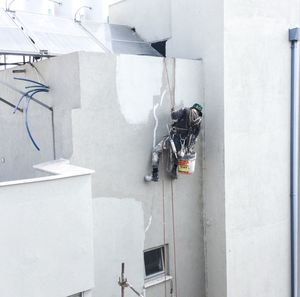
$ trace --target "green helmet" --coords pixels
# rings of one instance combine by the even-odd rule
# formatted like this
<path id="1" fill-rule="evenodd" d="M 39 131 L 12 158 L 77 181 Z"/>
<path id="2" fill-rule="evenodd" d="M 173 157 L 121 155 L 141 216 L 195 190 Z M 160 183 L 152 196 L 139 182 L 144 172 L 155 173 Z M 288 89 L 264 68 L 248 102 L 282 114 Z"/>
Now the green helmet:
<path id="1" fill-rule="evenodd" d="M 203 107 L 199 104 L 197 103 L 196 103 L 191 107 L 193 108 L 200 112 L 202 112 Z"/>

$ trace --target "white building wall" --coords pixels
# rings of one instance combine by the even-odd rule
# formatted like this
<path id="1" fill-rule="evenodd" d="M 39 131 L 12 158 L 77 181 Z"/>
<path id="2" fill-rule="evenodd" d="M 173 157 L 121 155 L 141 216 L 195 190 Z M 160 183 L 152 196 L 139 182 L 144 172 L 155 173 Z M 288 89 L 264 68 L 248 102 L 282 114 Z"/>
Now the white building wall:
<path id="1" fill-rule="evenodd" d="M 16 74 L 10 69 L 0 72 L 0 97 L 16 105 L 22 95 L 20 92 L 26 92 L 26 86 L 31 85 L 31 83 L 15 80 L 14 77 L 29 79 L 34 80 L 49 86 L 49 93 L 39 93 L 34 96 L 36 99 L 53 108 L 53 118 L 50 110 L 32 101 L 28 112 L 28 120 L 30 129 L 33 137 L 40 148 L 40 151 L 36 150 L 31 141 L 27 133 L 25 125 L 25 113 L 17 112 L 13 115 L 13 108 L 0 101 L 0 116 L 2 131 L 1 135 L 0 164 L 0 181 L 14 180 L 34 177 L 37 173 L 33 170 L 32 166 L 36 164 L 52 160 L 56 158 L 69 158 L 72 151 L 71 116 L 71 110 L 80 106 L 80 94 L 79 73 L 75 70 L 79 70 L 78 54 L 74 53 L 66 56 L 57 57 L 56 59 L 45 60 L 40 63 L 35 63 L 35 68 L 29 65 L 20 66 L 19 69 L 25 70 L 25 73 Z M 27 100 L 23 100 L 19 107 L 25 109 Z M 77 81 L 71 89 L 67 87 L 70 83 Z M 74 70 L 62 72 L 61 69 L 67 69 L 69 67 Z"/>
<path id="2" fill-rule="evenodd" d="M 290 272 L 289 190 L 289 108 L 290 76 L 290 46 L 288 40 L 288 29 L 299 24 L 299 1 L 239 1 L 185 1 L 177 0 L 172 2 L 171 38 L 167 45 L 167 56 L 203 58 L 205 82 L 205 114 L 206 124 L 205 135 L 206 139 L 204 180 L 205 190 L 204 194 L 207 248 L 207 296 L 225 296 L 289 296 L 290 284 Z M 136 11 L 132 10 L 125 15 L 132 20 Z M 148 38 L 154 27 L 148 22 Z M 140 20 L 144 24 L 130 24 L 138 28 L 147 24 Z M 110 10 L 117 17 L 122 13 Z M 158 8 L 152 16 L 160 13 Z"/>
<path id="3" fill-rule="evenodd" d="M 59 296 L 64 297 L 91 289 L 94 285 L 94 260 L 93 247 L 91 177 L 90 175 L 75 176 L 65 175 L 64 178 L 51 176 L 37 179 L 0 183 L 0 230 L 1 234 L 0 243 L 0 258 L 1 262 L 0 271 L 0 288 L 2 296 L 19 297 L 48 297 Z"/>
<path id="4" fill-rule="evenodd" d="M 140 36 L 146 40 L 153 42 L 166 39 L 171 37 L 171 0 L 154 0 L 150 1 L 146 0 L 141 0 L 137 1 L 133 0 L 127 0 L 123 1 L 119 1 L 109 6 L 109 17 L 110 23 L 115 24 L 113 23 L 120 24 L 135 27 Z"/>
<path id="5" fill-rule="evenodd" d="M 170 113 L 171 103 L 167 81 L 165 64 L 163 58 L 122 55 L 118 56 L 80 53 L 81 95 L 81 109 L 73 111 L 73 148 L 72 163 L 91 165 L 96 171 L 93 180 L 93 197 L 113 197 L 117 199 L 132 198 L 142 203 L 144 212 L 145 249 L 161 246 L 166 242 L 169 246 L 169 271 L 175 285 L 175 258 L 177 266 L 177 282 L 178 296 L 186 295 L 192 297 L 198 297 L 200 292 L 204 295 L 204 262 L 201 189 L 201 140 L 199 140 L 197 170 L 193 176 L 181 176 L 173 184 L 174 196 L 176 257 L 174 251 L 172 212 L 172 186 L 161 165 L 161 182 L 146 184 L 143 180 L 144 175 L 150 172 L 150 160 L 154 137 L 156 143 L 167 133 L 166 124 L 170 122 Z M 196 101 L 202 102 L 202 74 L 200 61 L 176 60 L 176 107 L 190 106 Z M 147 296 L 163 296 L 165 291 L 164 282 L 147 290 Z M 172 89 L 174 78 L 174 61 L 168 58 L 166 62 Z M 165 197 L 166 235 L 164 239 L 163 210 L 163 186 Z M 155 123 L 154 106 L 158 120 L 158 126 L 155 137 Z M 167 281 L 167 292 L 170 292 L 170 281 Z M 119 252 L 123 253 L 121 246 Z"/>
<path id="6" fill-rule="evenodd" d="M 241 297 L 265 296 L 270 297 L 290 297 L 290 221 L 289 200 L 290 133 L 290 44 L 288 40 L 288 29 L 299 24 L 299 1 L 273 1 L 271 6 L 269 1 L 256 1 L 249 3 L 229 0 L 225 10 L 225 127 L 226 134 L 225 149 L 226 171 L 226 216 L 228 291 L 228 296 Z"/>
<path id="7" fill-rule="evenodd" d="M 144 230 L 144 220 L 142 203 L 133 199 L 119 199 L 102 197 L 93 199 L 94 217 L 94 240 L 95 258 L 94 262 L 95 268 L 95 288 L 93 291 L 93 297 L 114 297 L 120 295 L 121 288 L 118 284 L 119 277 L 121 276 L 121 263 L 125 263 L 125 276 L 130 284 L 139 292 L 143 293 L 144 277 L 143 252 L 145 235 Z M 125 288 L 125 296 L 132 297 L 136 297 L 135 293 L 128 288 Z"/>
<path id="8" fill-rule="evenodd" d="M 26 69 L 26 77 L 47 83 L 50 87 L 49 97 L 41 97 L 44 101 L 54 107 L 55 146 L 57 158 L 71 158 L 74 164 L 85 164 L 96 170 L 93 180 L 93 197 L 113 197 L 110 205 L 108 199 L 95 201 L 95 210 L 98 215 L 95 221 L 96 243 L 96 295 L 104 288 L 107 295 L 114 294 L 118 288 L 116 276 L 120 271 L 119 262 L 123 260 L 128 264 L 129 281 L 140 290 L 144 279 L 143 249 L 161 246 L 165 241 L 169 246 L 169 272 L 173 280 L 175 290 L 175 258 L 177 266 L 177 281 L 178 297 L 185 293 L 190 297 L 198 297 L 199 292 L 204 293 L 204 258 L 201 187 L 202 165 L 202 134 L 199 141 L 197 169 L 193 176 L 181 176 L 173 183 L 175 216 L 176 256 L 174 250 L 172 211 L 172 186 L 161 164 L 161 179 L 159 183 L 146 184 L 143 179 L 144 175 L 150 172 L 150 161 L 153 142 L 157 142 L 167 133 L 166 124 L 170 122 L 171 99 L 166 72 L 168 70 L 171 91 L 175 82 L 175 107 L 190 106 L 196 101 L 203 104 L 202 61 L 165 59 L 160 58 L 122 55 L 118 56 L 92 53 L 75 53 L 46 60 L 35 64 L 36 69 L 29 65 L 20 67 Z M 31 177 L 31 167 L 36 161 L 36 152 L 24 132 L 20 133 L 28 143 L 28 147 L 19 146 L 7 152 L 11 168 L 18 168 L 27 177 Z M 34 135 L 40 143 L 42 135 L 47 140 L 51 135 L 43 128 L 46 124 L 46 119 L 31 123 Z M 117 222 L 127 224 L 130 235 L 138 244 L 129 251 L 122 247 L 122 241 L 129 247 L 128 240 Z M 163 283 L 147 288 L 147 296 L 163 296 L 166 288 Z M 2 73 L 2 79 L 10 84 L 14 83 L 10 69 Z M 104 251 L 110 243 L 115 244 L 115 253 L 103 258 Z M 163 215 L 163 185 L 165 196 L 166 236 L 164 240 Z M 17 172 L 9 173 L 0 167 L 8 180 L 18 178 Z M 18 164 L 16 155 L 26 156 L 26 166 Z M 45 150 L 39 152 L 44 159 L 54 146 L 45 146 Z M 106 234 L 111 225 L 109 237 L 106 243 L 101 242 L 102 234 Z M 12 96 L 8 96 L 14 104 L 17 100 L 14 92 L 10 90 Z M 113 261 L 113 268 L 108 276 L 104 274 Z M 170 292 L 171 280 L 166 283 L 167 292 Z M 10 139 L 10 135 L 2 134 L 3 140 Z M 6 118 L 2 118 L 3 125 L 9 125 Z M 158 119 L 158 126 L 155 130 L 155 115 Z M 110 282 L 103 283 L 103 279 L 110 278 Z M 120 220 L 112 221 L 115 215 Z M 72 108 L 80 108 L 73 111 L 71 119 Z M 135 220 L 130 217 L 137 214 Z M 15 133 L 15 126 L 10 133 Z M 104 208 L 109 210 L 103 214 Z M 120 214 L 122 208 L 125 214 Z M 104 258 L 106 263 L 101 263 Z"/>

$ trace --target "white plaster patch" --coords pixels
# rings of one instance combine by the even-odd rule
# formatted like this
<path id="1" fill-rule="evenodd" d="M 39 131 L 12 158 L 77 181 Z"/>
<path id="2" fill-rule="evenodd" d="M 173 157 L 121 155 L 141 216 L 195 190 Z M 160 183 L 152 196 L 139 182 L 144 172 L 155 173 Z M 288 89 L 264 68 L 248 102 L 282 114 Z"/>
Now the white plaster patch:
<path id="1" fill-rule="evenodd" d="M 153 108 L 153 96 L 159 96 L 162 83 L 163 67 L 163 62 L 161 58 L 151 57 L 146 57 L 123 55 L 117 56 L 116 82 L 118 98 L 122 113 L 129 124 L 139 124 L 146 123 L 150 112 Z"/>
<path id="2" fill-rule="evenodd" d="M 155 125 L 153 135 L 153 148 L 155 147 L 156 143 L 156 134 L 158 126 L 158 119 L 156 113 L 157 108 L 161 106 L 164 100 L 164 98 L 166 94 L 166 90 L 165 90 L 162 95 L 161 97 L 160 104 L 157 103 L 154 107 L 153 109 L 153 113 L 155 121 Z"/>

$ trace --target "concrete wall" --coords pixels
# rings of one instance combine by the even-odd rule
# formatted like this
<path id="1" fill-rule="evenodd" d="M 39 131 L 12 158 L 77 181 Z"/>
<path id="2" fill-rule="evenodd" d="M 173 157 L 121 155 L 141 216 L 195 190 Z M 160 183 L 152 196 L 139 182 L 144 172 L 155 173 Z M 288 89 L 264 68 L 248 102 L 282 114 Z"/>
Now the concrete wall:
<path id="1" fill-rule="evenodd" d="M 123 3 L 117 4 L 110 11 L 110 18 L 116 23 L 129 24 L 137 28 L 137 32 L 142 34 L 145 39 L 151 41 L 153 35 L 165 34 L 166 27 L 170 27 L 170 39 L 167 43 L 167 56 L 198 59 L 202 60 L 203 79 L 205 107 L 204 111 L 205 117 L 205 152 L 203 162 L 205 171 L 203 184 L 205 193 L 204 198 L 205 214 L 204 212 L 206 251 L 206 288 L 208 297 L 215 297 L 224 296 L 226 289 L 226 251 L 225 228 L 225 190 L 224 145 L 224 5 L 222 0 L 205 1 L 181 0 L 173 1 L 167 13 L 157 5 L 151 10 L 139 1 L 128 0 Z M 159 22 L 148 21 L 144 18 L 137 18 L 136 15 L 144 15 L 148 15 L 151 20 L 159 20 Z"/>
<path id="2" fill-rule="evenodd" d="M 76 53 L 70 55 L 40 62 L 35 64 L 35 68 L 29 65 L 19 67 L 0 72 L 0 97 L 16 105 L 21 96 L 20 92 L 25 92 L 25 87 L 31 84 L 29 83 L 17 81 L 13 77 L 18 77 L 35 80 L 50 86 L 49 93 L 39 93 L 33 97 L 53 108 L 53 119 L 51 111 L 33 102 L 30 103 L 28 120 L 30 129 L 35 140 L 40 147 L 40 151 L 35 149 L 28 136 L 25 125 L 25 113 L 17 112 L 13 115 L 13 108 L 0 101 L 0 116 L 2 131 L 0 138 L 1 145 L 0 154 L 0 181 L 12 180 L 28 178 L 36 176 L 37 172 L 33 170 L 32 166 L 39 163 L 49 161 L 58 158 L 65 158 L 70 157 L 72 150 L 71 115 L 71 110 L 80 106 L 80 92 L 78 55 Z M 25 73 L 17 74 L 13 73 L 13 69 L 25 70 Z M 19 106 L 24 109 L 26 100 Z M 71 71 L 61 71 L 70 68 L 74 69 Z M 72 88 L 67 87 L 72 83 Z"/>
<path id="3" fill-rule="evenodd" d="M 113 23 L 120 24 L 135 27 L 140 36 L 144 39 L 151 42 L 166 39 L 171 37 L 171 1 L 169 0 L 159 1 L 161 0 L 154 0 L 150 1 L 146 0 L 141 0 L 137 1 L 133 0 L 124 0 L 111 5 L 110 4 L 109 11 L 109 17 L 110 23 L 115 24 Z"/>
<path id="4" fill-rule="evenodd" d="M 270 1 L 187 1 L 177 0 L 172 2 L 171 33 L 172 37 L 167 44 L 167 55 L 178 57 L 203 58 L 205 82 L 205 108 L 206 124 L 205 135 L 204 184 L 207 260 L 207 296 L 289 296 L 290 284 L 289 215 L 289 134 L 290 50 L 288 40 L 288 29 L 299 24 L 299 1 L 293 0 L 287 2 L 275 1 L 270 6 Z M 134 9 L 123 15 L 122 23 L 128 23 L 138 28 L 148 24 L 141 19 L 138 24 L 132 24 Z M 169 20 L 169 13 L 164 15 L 158 8 L 151 17 L 159 15 L 159 19 Z M 149 22 L 144 36 L 149 37 L 153 28 Z M 115 10 L 110 11 L 116 15 L 115 22 L 121 13 L 115 14 Z M 142 6 L 140 13 L 146 11 L 146 6 Z M 164 25 L 156 30 L 164 32 Z"/>
<path id="5" fill-rule="evenodd" d="M 187 294 L 191 297 L 198 297 L 199 293 L 204 294 L 204 251 L 203 240 L 201 183 L 202 177 L 202 140 L 198 147 L 198 159 L 196 173 L 192 176 L 182 176 L 173 184 L 174 196 L 174 227 L 172 221 L 172 184 L 161 167 L 161 181 L 157 183 L 145 184 L 142 177 L 150 171 L 150 157 L 153 144 L 158 142 L 167 132 L 166 124 L 170 122 L 170 110 L 171 106 L 170 91 L 175 87 L 175 107 L 190 106 L 196 101 L 203 103 L 202 62 L 187 60 L 178 60 L 136 56 L 119 56 L 84 53 L 77 53 L 36 63 L 35 69 L 30 66 L 18 67 L 26 70 L 25 77 L 41 81 L 51 86 L 49 96 L 39 98 L 54 108 L 54 128 L 56 157 L 72 158 L 72 164 L 81 164 L 96 170 L 92 190 L 94 197 L 114 197 L 109 205 L 109 198 L 95 203 L 95 211 L 100 214 L 95 220 L 96 248 L 96 287 L 95 291 L 96 297 L 104 286 L 107 294 L 113 294 L 118 289 L 115 278 L 119 271 L 119 262 L 126 259 L 130 281 L 140 289 L 144 280 L 142 250 L 168 243 L 169 261 L 169 273 L 173 278 L 174 289 L 178 288 L 178 295 Z M 139 242 L 144 242 L 143 246 L 138 245 L 133 253 L 128 256 L 128 250 L 122 248 L 122 243 L 115 247 L 116 253 L 110 257 L 105 257 L 106 263 L 102 267 L 103 252 L 112 240 L 120 237 L 120 230 L 117 223 L 106 222 L 114 231 L 105 243 L 101 242 L 102 234 L 108 233 L 103 223 L 109 219 L 109 213 L 113 213 L 117 206 L 115 214 L 125 224 L 130 224 L 119 209 L 124 209 L 124 214 L 136 213 L 144 218 L 142 222 L 137 218 L 137 230 L 128 225 L 132 236 Z M 28 147 L 16 147 L 5 154 L 11 161 L 10 165 L 12 169 L 19 168 L 16 156 L 26 154 L 27 163 L 20 165 L 20 174 L 1 169 L 6 179 L 27 178 L 32 176 L 31 166 L 41 160 L 36 156 L 41 156 L 42 162 L 53 158 L 53 146 L 48 145 L 39 152 L 35 151 L 24 132 L 24 141 L 28 141 Z M 52 142 L 53 130 L 47 131 L 43 129 L 47 122 L 43 119 L 32 124 L 34 135 L 41 144 L 41 136 Z M 165 294 L 164 282 L 147 288 L 147 296 L 159 296 Z M 15 103 L 17 99 L 9 87 L 1 88 L 4 95 Z M 15 83 L 10 69 L 2 73 L 3 79 L 11 85 Z M 136 210 L 128 198 L 138 200 L 142 205 L 143 209 Z M 163 216 L 163 187 L 166 222 L 164 239 Z M 109 275 L 105 274 L 105 267 L 112 265 L 112 259 L 114 268 Z M 169 279 L 166 289 L 169 293 L 171 283 Z M 167 85 L 167 70 L 171 86 Z M 3 124 L 9 126 L 9 122 L 4 118 Z M 173 238 L 173 226 L 176 234 L 175 242 Z M 102 281 L 110 277 L 110 284 Z M 175 259 L 177 268 L 175 281 Z M 107 208 L 106 217 L 102 212 Z M 176 256 L 174 250 L 174 241 L 176 245 Z M 8 150 L 13 145 L 7 145 Z M 123 241 L 128 240 L 124 235 Z"/>
<path id="6" fill-rule="evenodd" d="M 93 291 L 93 297 L 102 296 L 112 297 L 120 295 L 120 287 L 118 284 L 118 280 L 121 274 L 121 263 L 125 263 L 125 275 L 128 280 L 139 292 L 143 292 L 144 278 L 143 252 L 144 246 L 144 221 L 142 203 L 133 199 L 123 199 L 103 198 L 93 199 L 94 215 L 94 240 L 95 258 L 94 262 L 95 268 L 95 288 Z M 127 287 L 125 295 L 129 297 L 137 296 Z"/>
<path id="7" fill-rule="evenodd" d="M 275 0 L 270 7 L 269 1 L 257 1 L 246 3 L 235 1 L 227 1 L 225 13 L 225 122 L 226 140 L 225 144 L 226 176 L 226 220 L 227 242 L 228 296 L 240 297 L 265 296 L 271 297 L 290 296 L 290 251 L 289 178 L 289 155 L 290 95 L 290 45 L 288 41 L 288 29 L 293 26 L 299 24 L 299 0 L 283 2 Z"/>
<path id="8" fill-rule="evenodd" d="M 156 142 L 167 133 L 166 125 L 169 121 L 171 104 L 164 60 L 160 58 L 131 56 L 112 56 L 80 53 L 80 61 L 81 109 L 73 110 L 73 149 L 72 162 L 78 164 L 84 164 L 96 170 L 93 180 L 93 197 L 132 198 L 142 202 L 144 213 L 144 224 L 146 231 L 144 249 L 160 246 L 165 242 L 169 244 L 170 259 L 169 263 L 171 276 L 175 277 L 174 264 L 174 258 L 171 183 L 161 168 L 161 181 L 157 183 L 145 184 L 142 177 L 150 171 L 150 157 L 154 138 Z M 174 191 L 177 279 L 178 295 L 185 294 L 191 297 L 204 293 L 204 253 L 202 223 L 201 176 L 201 150 L 198 150 L 199 156 L 196 173 L 192 176 L 182 176 L 173 183 Z M 177 60 L 176 65 L 176 107 L 185 105 L 189 106 L 197 100 L 202 101 L 202 89 L 201 62 L 193 61 Z M 164 283 L 147 289 L 147 296 L 159 296 L 165 293 Z M 173 88 L 174 61 L 169 58 L 166 62 L 171 83 L 170 87 Z M 163 229 L 163 189 L 163 185 L 165 194 L 166 237 L 164 241 Z M 154 110 L 158 119 L 158 129 L 154 129 L 155 125 Z M 169 292 L 170 282 L 167 282 L 167 291 Z"/>
<path id="9" fill-rule="evenodd" d="M 60 296 L 64 297 L 91 289 L 94 285 L 94 270 L 92 219 L 91 176 L 87 175 L 70 177 L 65 175 L 65 178 L 54 176 L 23 181 L 0 183 L 0 230 L 1 234 L 0 243 L 0 258 L 1 262 L 0 271 L 1 282 L 0 287 L 3 296 L 18 297 L 38 297 L 43 296 L 47 297 Z"/>
<path id="10" fill-rule="evenodd" d="M 36 175 L 31 165 L 54 159 L 52 120 L 52 115 L 50 111 L 39 105 L 31 101 L 28 119 L 30 128 L 33 136 L 41 150 L 40 152 L 35 149 L 28 136 L 25 125 L 25 113 L 17 112 L 13 115 L 13 108 L 1 102 L 0 115 L 2 131 L 0 136 L 1 142 L 0 154 L 1 158 L 0 169 L 0 181 L 19 179 L 31 177 Z M 13 74 L 11 69 L 0 73 L 0 82 L 8 83 L 8 86 L 1 84 L 0 89 L 0 97 L 16 105 L 22 95 L 11 88 L 17 88 L 20 92 L 24 92 L 28 83 L 17 81 L 12 78 L 16 76 L 29 78 L 29 76 L 19 75 Z M 51 105 L 51 99 L 49 95 L 44 93 L 36 94 L 35 98 L 40 100 L 47 104 Z M 26 98 L 20 106 L 24 109 Z"/>

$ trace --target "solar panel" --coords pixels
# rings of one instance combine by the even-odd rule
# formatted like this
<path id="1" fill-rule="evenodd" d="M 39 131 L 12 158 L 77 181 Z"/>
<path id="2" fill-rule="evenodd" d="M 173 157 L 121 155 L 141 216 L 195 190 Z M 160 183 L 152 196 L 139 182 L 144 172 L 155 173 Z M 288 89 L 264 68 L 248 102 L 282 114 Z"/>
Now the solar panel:
<path id="1" fill-rule="evenodd" d="M 65 54 L 77 51 L 104 52 L 103 48 L 86 32 L 81 28 L 79 24 L 70 19 L 45 15 L 36 14 L 21 12 L 16 12 L 16 17 L 24 26 L 29 33 L 30 31 L 30 37 L 34 40 L 37 47 L 43 51 L 47 51 L 49 55 L 56 55 Z"/>
<path id="2" fill-rule="evenodd" d="M 23 54 L 38 54 L 39 51 L 30 40 L 26 37 L 24 33 L 14 22 L 6 13 L 3 9 L 0 9 L 0 53 Z"/>

